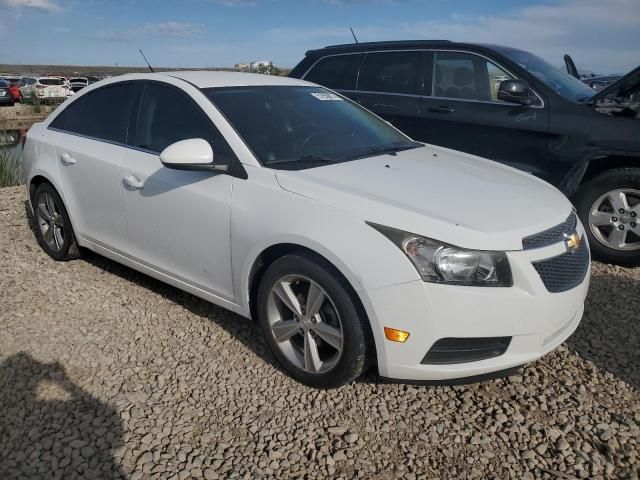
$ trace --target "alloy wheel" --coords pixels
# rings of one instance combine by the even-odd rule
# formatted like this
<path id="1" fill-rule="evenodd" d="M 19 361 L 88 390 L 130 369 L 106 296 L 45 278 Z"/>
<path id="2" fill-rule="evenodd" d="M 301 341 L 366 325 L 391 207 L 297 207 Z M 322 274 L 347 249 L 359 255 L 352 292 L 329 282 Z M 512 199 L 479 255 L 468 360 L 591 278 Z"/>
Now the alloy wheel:
<path id="1" fill-rule="evenodd" d="M 267 307 L 267 314 L 270 330 L 278 347 L 290 362 L 298 368 L 310 373 L 326 373 L 337 365 L 342 354 L 344 342 L 344 335 L 340 316 L 332 300 L 325 290 L 309 278 L 299 275 L 289 275 L 279 279 L 270 290 Z"/>
<path id="2" fill-rule="evenodd" d="M 627 251 L 640 249 L 640 190 L 632 189 L 616 189 L 601 196 L 592 206 L 589 212 L 589 227 L 595 238 L 608 247 L 616 250 Z"/>
<path id="3" fill-rule="evenodd" d="M 65 231 L 63 218 L 60 207 L 56 202 L 55 198 L 50 194 L 46 192 L 42 192 L 38 197 L 36 204 L 36 212 L 37 222 L 42 236 L 48 247 L 55 252 L 61 251 L 65 243 Z"/>

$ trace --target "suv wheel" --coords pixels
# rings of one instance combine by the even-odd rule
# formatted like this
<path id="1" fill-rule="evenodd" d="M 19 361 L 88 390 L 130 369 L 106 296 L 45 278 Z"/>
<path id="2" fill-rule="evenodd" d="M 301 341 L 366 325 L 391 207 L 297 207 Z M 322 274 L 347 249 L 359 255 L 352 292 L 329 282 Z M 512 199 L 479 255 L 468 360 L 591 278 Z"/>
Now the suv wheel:
<path id="1" fill-rule="evenodd" d="M 640 265 L 640 168 L 626 168 L 608 171 L 594 178 L 582 186 L 574 199 L 574 203 L 587 232 L 592 252 L 594 257 L 607 262 L 631 267 Z"/>
<path id="2" fill-rule="evenodd" d="M 61 198 L 54 188 L 49 183 L 42 183 L 36 190 L 33 196 L 32 203 L 34 212 L 35 236 L 42 249 L 53 259 L 59 261 L 65 261 L 75 259 L 81 255 L 70 220 Z"/>
<path id="3" fill-rule="evenodd" d="M 359 314 L 346 282 L 330 264 L 312 256 L 303 254 L 292 254 L 280 258 L 267 269 L 259 287 L 257 299 L 257 316 L 267 343 L 281 365 L 294 378 L 302 383 L 317 388 L 333 388 L 350 382 L 360 376 L 365 368 L 367 350 L 365 320 Z"/>

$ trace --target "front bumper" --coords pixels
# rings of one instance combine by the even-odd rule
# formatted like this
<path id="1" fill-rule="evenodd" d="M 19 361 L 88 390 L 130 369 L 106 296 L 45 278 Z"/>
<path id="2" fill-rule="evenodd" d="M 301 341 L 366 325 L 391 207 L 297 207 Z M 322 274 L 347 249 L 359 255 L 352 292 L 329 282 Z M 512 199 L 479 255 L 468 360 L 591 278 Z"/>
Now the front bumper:
<path id="1" fill-rule="evenodd" d="M 576 287 L 560 293 L 549 293 L 532 262 L 557 256 L 567 250 L 561 243 L 549 247 L 508 253 L 514 281 L 514 287 L 462 287 L 417 281 L 360 292 L 371 323 L 376 343 L 379 373 L 383 377 L 404 380 L 443 380 L 477 376 L 508 369 L 533 361 L 557 347 L 575 331 L 582 317 L 589 285 L 590 265 L 583 281 Z M 437 340 L 450 337 L 459 338 L 488 337 L 512 337 L 508 347 L 503 354 L 487 359 L 462 363 L 436 364 L 422 364 L 424 357 Z M 384 326 L 410 332 L 410 338 L 404 343 L 390 342 L 384 336 Z"/>

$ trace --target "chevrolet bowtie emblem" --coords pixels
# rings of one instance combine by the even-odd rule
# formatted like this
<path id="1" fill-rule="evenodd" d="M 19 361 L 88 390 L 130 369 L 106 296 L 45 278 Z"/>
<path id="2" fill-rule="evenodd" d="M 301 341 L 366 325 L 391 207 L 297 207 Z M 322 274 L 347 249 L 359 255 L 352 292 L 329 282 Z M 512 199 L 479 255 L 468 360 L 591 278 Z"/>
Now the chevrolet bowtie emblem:
<path id="1" fill-rule="evenodd" d="M 576 251 L 580 246 L 582 240 L 578 232 L 575 231 L 569 235 L 565 234 L 565 244 L 567 248 L 568 251 Z"/>

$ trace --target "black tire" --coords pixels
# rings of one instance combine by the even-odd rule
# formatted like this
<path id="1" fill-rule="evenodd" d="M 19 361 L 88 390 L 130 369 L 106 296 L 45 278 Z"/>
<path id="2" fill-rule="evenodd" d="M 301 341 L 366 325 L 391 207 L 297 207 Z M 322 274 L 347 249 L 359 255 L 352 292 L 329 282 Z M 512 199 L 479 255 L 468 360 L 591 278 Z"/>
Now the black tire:
<path id="1" fill-rule="evenodd" d="M 57 261 L 67 261 L 79 258 L 81 254 L 70 220 L 68 213 L 61 198 L 53 186 L 48 183 L 42 183 L 36 189 L 32 197 L 33 215 L 33 230 L 39 245 L 50 257 Z M 39 204 L 42 200 L 44 195 L 48 195 L 52 199 L 61 220 L 61 233 L 63 241 L 59 249 L 54 248 L 49 244 L 45 238 L 41 227 L 42 219 L 42 215 L 39 211 Z"/>
<path id="2" fill-rule="evenodd" d="M 619 189 L 629 189 L 640 190 L 640 168 L 623 168 L 608 171 L 599 175 L 582 185 L 573 199 L 573 203 L 585 228 L 593 257 L 604 262 L 630 267 L 640 266 L 640 249 L 632 250 L 618 250 L 606 245 L 594 235 L 589 223 L 590 211 L 595 202 L 608 192 Z"/>
<path id="3" fill-rule="evenodd" d="M 321 258 L 305 253 L 293 253 L 285 256 L 277 260 L 266 270 L 258 288 L 257 299 L 257 317 L 265 339 L 274 355 L 285 371 L 298 381 L 311 387 L 325 389 L 338 387 L 351 382 L 363 374 L 366 368 L 369 345 L 367 319 L 360 315 L 346 279 L 331 265 Z M 313 373 L 305 371 L 292 363 L 281 350 L 271 330 L 267 312 L 269 295 L 276 282 L 289 275 L 299 275 L 309 278 L 325 290 L 339 314 L 343 337 L 343 347 L 338 361 L 331 370 L 321 373 Z"/>

